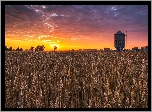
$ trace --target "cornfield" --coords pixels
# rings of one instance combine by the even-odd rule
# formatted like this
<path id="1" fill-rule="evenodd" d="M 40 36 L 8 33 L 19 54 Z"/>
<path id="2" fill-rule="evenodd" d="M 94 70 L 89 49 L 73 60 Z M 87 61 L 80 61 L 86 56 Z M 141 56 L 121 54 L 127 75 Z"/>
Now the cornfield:
<path id="1" fill-rule="evenodd" d="M 111 52 L 93 51 L 89 51 L 79 52 L 76 51 L 72 52 L 5 52 L 5 108 L 148 108 L 148 53 L 144 52 Z"/>

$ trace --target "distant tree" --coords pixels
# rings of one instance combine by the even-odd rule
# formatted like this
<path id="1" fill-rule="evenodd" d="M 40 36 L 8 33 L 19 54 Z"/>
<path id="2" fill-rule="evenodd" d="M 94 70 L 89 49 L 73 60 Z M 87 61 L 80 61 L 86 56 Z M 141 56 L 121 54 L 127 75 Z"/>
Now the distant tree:
<path id="1" fill-rule="evenodd" d="M 35 49 L 35 51 L 43 51 L 45 47 L 43 46 L 45 45 L 40 46 L 39 44 Z"/>
<path id="2" fill-rule="evenodd" d="M 19 51 L 23 51 L 23 49 L 18 47 L 17 46 L 16 50 L 13 49 L 13 51 Z"/>
<path id="3" fill-rule="evenodd" d="M 23 51 L 22 47 L 21 49 L 20 47 L 19 51 Z"/>
<path id="4" fill-rule="evenodd" d="M 8 49 L 6 45 L 5 47 L 5 51 L 8 51 Z"/>
<path id="5" fill-rule="evenodd" d="M 43 46 L 45 45 L 42 45 L 43 51 L 45 47 Z"/>
<path id="6" fill-rule="evenodd" d="M 55 47 L 54 45 L 54 51 L 58 50 L 57 49 L 56 45 Z"/>
<path id="7" fill-rule="evenodd" d="M 12 47 L 11 46 L 8 50 L 8 51 L 12 51 Z"/>
<path id="8" fill-rule="evenodd" d="M 38 51 L 38 47 L 37 48 L 36 46 L 35 51 Z"/>
<path id="9" fill-rule="evenodd" d="M 16 51 L 19 51 L 19 47 L 17 47 Z"/>
<path id="10" fill-rule="evenodd" d="M 40 48 L 39 44 L 35 49 L 35 51 L 39 51 L 39 46 Z"/>
<path id="11" fill-rule="evenodd" d="M 34 47 L 31 46 L 30 51 L 34 51 Z"/>

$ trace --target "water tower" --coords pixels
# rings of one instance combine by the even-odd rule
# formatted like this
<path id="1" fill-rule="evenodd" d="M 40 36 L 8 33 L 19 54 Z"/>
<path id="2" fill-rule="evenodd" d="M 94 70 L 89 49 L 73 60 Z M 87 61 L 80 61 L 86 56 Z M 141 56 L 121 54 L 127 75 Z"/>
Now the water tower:
<path id="1" fill-rule="evenodd" d="M 120 31 L 119 31 L 115 34 L 114 35 L 114 46 L 117 50 L 118 51 L 122 51 L 125 46 L 125 36 L 127 36 L 127 33 L 126 35 Z M 126 30 L 126 32 L 127 32 L 127 31 Z"/>

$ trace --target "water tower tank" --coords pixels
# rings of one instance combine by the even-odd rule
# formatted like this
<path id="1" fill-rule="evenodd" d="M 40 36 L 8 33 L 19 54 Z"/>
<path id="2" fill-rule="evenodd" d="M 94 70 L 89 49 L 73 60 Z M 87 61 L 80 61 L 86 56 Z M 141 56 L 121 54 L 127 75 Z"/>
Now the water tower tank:
<path id="1" fill-rule="evenodd" d="M 119 31 L 115 34 L 114 35 L 114 46 L 117 50 L 118 51 L 122 51 L 125 46 L 125 34 L 120 31 Z"/>

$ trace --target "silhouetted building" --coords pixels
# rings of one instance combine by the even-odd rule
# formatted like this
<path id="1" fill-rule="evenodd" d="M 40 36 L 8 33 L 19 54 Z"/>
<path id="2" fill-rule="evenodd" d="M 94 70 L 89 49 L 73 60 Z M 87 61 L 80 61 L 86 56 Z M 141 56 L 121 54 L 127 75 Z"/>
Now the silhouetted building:
<path id="1" fill-rule="evenodd" d="M 148 46 L 145 46 L 145 49 L 148 53 Z"/>
<path id="2" fill-rule="evenodd" d="M 141 51 L 148 52 L 148 46 L 143 46 L 145 47 L 141 47 Z"/>
<path id="3" fill-rule="evenodd" d="M 117 50 L 118 51 L 122 51 L 125 46 L 125 34 L 120 31 L 119 31 L 115 34 L 114 35 L 114 46 Z"/>
<path id="4" fill-rule="evenodd" d="M 139 51 L 138 47 L 134 47 L 133 49 L 132 47 L 132 51 Z"/>

